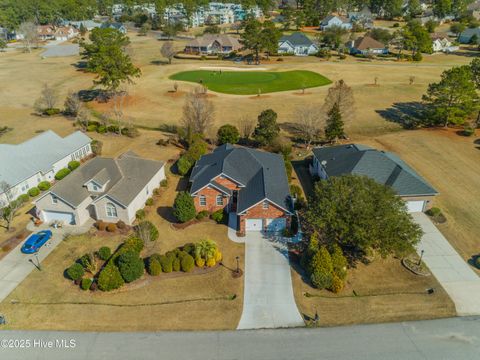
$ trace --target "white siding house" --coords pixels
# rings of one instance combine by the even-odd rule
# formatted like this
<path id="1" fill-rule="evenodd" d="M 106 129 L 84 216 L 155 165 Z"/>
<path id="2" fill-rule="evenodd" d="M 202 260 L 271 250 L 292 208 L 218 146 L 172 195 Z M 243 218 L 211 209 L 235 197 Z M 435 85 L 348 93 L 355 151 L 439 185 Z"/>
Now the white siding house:
<path id="1" fill-rule="evenodd" d="M 283 36 L 279 41 L 278 46 L 278 54 L 292 54 L 298 56 L 306 56 L 316 54 L 318 51 L 318 47 L 307 36 L 299 32 L 297 32 L 290 35 Z"/>
<path id="2" fill-rule="evenodd" d="M 350 20 L 346 18 L 340 16 L 334 15 L 329 15 L 321 21 L 320 26 L 320 30 L 324 30 L 328 29 L 332 27 L 339 27 L 347 30 L 351 30 L 352 28 L 352 24 Z"/>
<path id="3" fill-rule="evenodd" d="M 0 183 L 4 182 L 10 186 L 10 192 L 15 198 L 22 194 L 27 193 L 29 189 L 36 186 L 43 181 L 53 181 L 56 173 L 61 169 L 67 167 L 69 162 L 73 160 L 80 160 L 90 155 L 92 152 L 90 144 L 92 140 L 80 131 L 75 132 L 63 138 L 50 130 L 39 135 L 20 144 L 0 144 Z M 5 205 L 8 200 L 4 192 L 0 193 L 0 205 Z"/>

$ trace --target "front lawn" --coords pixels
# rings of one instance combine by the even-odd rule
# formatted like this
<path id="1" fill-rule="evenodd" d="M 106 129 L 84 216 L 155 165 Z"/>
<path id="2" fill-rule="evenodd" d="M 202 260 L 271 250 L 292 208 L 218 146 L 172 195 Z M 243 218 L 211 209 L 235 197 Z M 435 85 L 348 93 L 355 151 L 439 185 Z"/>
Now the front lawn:
<path id="1" fill-rule="evenodd" d="M 244 246 L 228 240 L 226 226 L 217 224 L 209 220 L 190 226 L 182 230 L 176 230 L 171 226 L 170 217 L 171 206 L 176 193 L 179 178 L 170 176 L 168 188 L 163 188 L 160 196 L 155 198 L 154 205 L 146 208 L 147 214 L 146 219 L 152 221 L 159 229 L 159 239 L 146 247 L 140 255 L 144 258 L 154 253 L 163 253 L 190 242 L 196 242 L 204 238 L 212 239 L 223 252 L 223 265 L 207 273 L 174 273 L 151 276 L 145 273 L 141 279 L 112 292 L 92 291 L 83 291 L 64 276 L 64 270 L 85 253 L 95 251 L 104 245 L 114 249 L 125 240 L 125 235 L 104 233 L 92 236 L 87 234 L 70 238 L 59 245 L 42 264 L 42 271 L 33 271 L 0 305 L 2 312 L 6 317 L 8 322 L 7 329 L 29 329 L 99 331 L 137 331 L 235 329 L 241 316 L 243 300 L 243 278 L 232 279 L 232 271 L 236 266 L 235 256 L 240 256 L 240 265 L 243 270 Z"/>
<path id="2" fill-rule="evenodd" d="M 170 76 L 170 79 L 174 80 L 198 83 L 204 85 L 210 90 L 222 93 L 241 95 L 250 95 L 259 93 L 263 94 L 267 93 L 316 87 L 327 85 L 331 83 L 331 81 L 318 73 L 304 70 L 299 70 L 279 72 L 255 71 L 223 71 L 198 70 L 194 71 L 184 71 Z"/>

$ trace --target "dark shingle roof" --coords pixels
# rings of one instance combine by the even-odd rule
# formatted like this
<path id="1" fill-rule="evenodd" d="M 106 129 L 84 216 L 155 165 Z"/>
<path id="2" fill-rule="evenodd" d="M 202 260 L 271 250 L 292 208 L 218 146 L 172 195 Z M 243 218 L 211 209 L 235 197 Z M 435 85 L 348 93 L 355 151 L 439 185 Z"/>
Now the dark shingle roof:
<path id="1" fill-rule="evenodd" d="M 313 43 L 313 41 L 309 39 L 306 35 L 300 32 L 296 32 L 289 35 L 285 35 L 280 38 L 280 42 L 288 42 L 293 46 L 311 46 Z"/>
<path id="2" fill-rule="evenodd" d="M 348 174 L 363 175 L 370 177 L 379 183 L 390 186 L 401 196 L 435 195 L 437 192 L 431 185 L 395 154 L 376 150 L 366 146 L 354 144 L 320 148 L 315 148 L 313 151 L 314 155 L 323 166 L 328 176 L 339 176 Z"/>
<path id="3" fill-rule="evenodd" d="M 261 151 L 242 147 L 234 147 L 230 144 L 226 144 L 215 149 L 212 153 L 202 156 L 199 161 L 195 164 L 190 178 L 191 184 L 190 194 L 194 194 L 199 190 L 209 184 L 218 175 L 222 174 L 243 186 L 239 192 L 238 197 L 237 212 L 240 213 L 263 200 L 267 199 L 286 210 L 290 211 L 289 189 L 284 162 L 281 155 Z"/>
<path id="4" fill-rule="evenodd" d="M 164 166 L 163 162 L 141 158 L 132 153 L 125 153 L 116 159 L 97 157 L 93 159 L 77 169 L 71 174 L 64 179 L 53 186 L 50 191 L 73 206 L 76 207 L 93 195 L 99 196 L 108 195 L 126 207 L 127 207 L 158 171 Z M 91 194 L 84 185 L 92 179 L 100 185 L 106 184 L 105 192 L 99 194 Z"/>

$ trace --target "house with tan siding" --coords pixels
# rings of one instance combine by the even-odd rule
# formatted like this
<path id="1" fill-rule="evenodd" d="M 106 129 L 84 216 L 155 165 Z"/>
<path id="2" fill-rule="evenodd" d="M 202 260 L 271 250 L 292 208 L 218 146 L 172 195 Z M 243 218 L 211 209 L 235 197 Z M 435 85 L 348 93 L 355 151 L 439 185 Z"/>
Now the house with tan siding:
<path id="1" fill-rule="evenodd" d="M 212 153 L 202 156 L 193 168 L 190 178 L 191 185 L 190 194 L 194 199 L 194 203 L 197 211 L 204 211 L 213 212 L 221 209 L 237 217 L 237 233 L 244 236 L 246 231 L 280 231 L 289 226 L 292 214 L 292 202 L 284 162 L 281 155 L 275 154 L 253 149 L 226 144 L 216 148 Z"/>
<path id="2" fill-rule="evenodd" d="M 64 179 L 56 184 L 36 201 L 36 210 L 40 219 L 45 222 L 60 221 L 72 225 L 81 225 L 91 218 L 113 223 L 120 221 L 130 225 L 135 221 L 136 212 L 144 207 L 147 199 L 151 197 L 155 188 L 159 187 L 161 181 L 165 179 L 164 162 L 142 158 L 132 152 L 127 152 L 115 159 L 100 157 L 96 157 L 80 167 Z"/>

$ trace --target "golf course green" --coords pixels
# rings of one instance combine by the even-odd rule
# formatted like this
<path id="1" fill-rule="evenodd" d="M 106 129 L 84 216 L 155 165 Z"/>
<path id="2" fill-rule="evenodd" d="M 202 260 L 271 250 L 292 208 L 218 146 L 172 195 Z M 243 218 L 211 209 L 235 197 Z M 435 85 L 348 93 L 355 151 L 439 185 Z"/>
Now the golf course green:
<path id="1" fill-rule="evenodd" d="M 286 71 L 282 72 L 262 71 L 243 71 L 197 70 L 180 72 L 169 77 L 173 80 L 192 82 L 206 86 L 209 90 L 221 93 L 241 95 L 263 94 L 267 93 L 316 87 L 330 84 L 331 80 L 315 72 L 303 70 Z"/>

